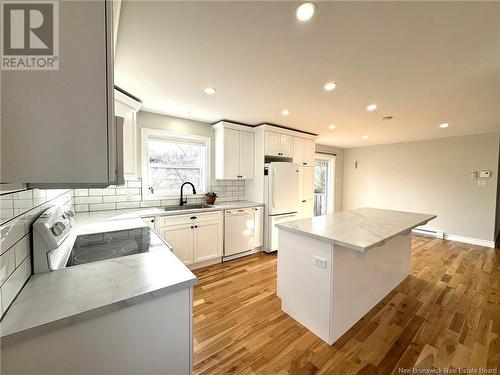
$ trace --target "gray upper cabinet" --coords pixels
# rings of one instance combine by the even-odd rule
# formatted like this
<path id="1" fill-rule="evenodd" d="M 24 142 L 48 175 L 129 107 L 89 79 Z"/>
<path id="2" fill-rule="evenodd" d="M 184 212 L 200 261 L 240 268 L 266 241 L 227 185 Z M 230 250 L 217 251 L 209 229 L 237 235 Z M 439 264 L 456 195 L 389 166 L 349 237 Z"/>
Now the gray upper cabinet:
<path id="1" fill-rule="evenodd" d="M 64 186 L 87 184 L 105 186 L 116 182 L 120 159 L 117 153 L 121 147 L 114 117 L 113 78 L 113 43 L 111 2 L 97 1 L 59 1 L 59 71 L 3 71 L 1 85 L 1 181 L 30 183 L 41 186 L 45 184 Z"/>

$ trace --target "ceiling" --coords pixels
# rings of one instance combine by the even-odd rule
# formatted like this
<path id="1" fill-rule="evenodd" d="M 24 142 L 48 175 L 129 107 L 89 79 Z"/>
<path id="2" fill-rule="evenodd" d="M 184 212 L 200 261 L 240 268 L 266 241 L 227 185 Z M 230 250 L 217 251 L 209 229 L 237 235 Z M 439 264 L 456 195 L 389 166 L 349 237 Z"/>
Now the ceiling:
<path id="1" fill-rule="evenodd" d="M 295 17 L 296 2 L 164 2 L 129 1 L 122 3 L 115 62 L 115 81 L 117 85 L 141 99 L 146 110 L 210 122 L 227 119 L 248 124 L 274 123 L 319 134 L 319 143 L 346 147 L 397 142 L 500 130 L 500 2 L 317 2 L 317 13 L 309 22 L 301 23 Z M 322 88 L 329 80 L 338 83 L 336 90 L 327 92 Z M 208 96 L 203 90 L 209 86 L 217 88 L 216 95 Z M 367 112 L 366 105 L 377 102 L 377 111 Z M 285 117 L 280 113 L 287 108 L 292 113 Z M 450 123 L 447 129 L 438 128 L 443 122 Z M 389 121 L 381 121 L 387 115 L 395 117 Z M 328 128 L 329 124 L 336 124 L 335 131 Z"/>

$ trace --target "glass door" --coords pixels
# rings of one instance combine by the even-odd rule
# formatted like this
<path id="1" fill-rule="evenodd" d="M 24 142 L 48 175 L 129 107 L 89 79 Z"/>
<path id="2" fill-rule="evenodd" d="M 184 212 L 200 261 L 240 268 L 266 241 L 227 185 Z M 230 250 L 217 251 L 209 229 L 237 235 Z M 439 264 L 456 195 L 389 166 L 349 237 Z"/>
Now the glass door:
<path id="1" fill-rule="evenodd" d="M 329 182 L 328 174 L 329 170 L 328 165 L 330 161 L 321 159 L 316 159 L 315 175 L 314 184 L 314 216 L 318 216 L 327 214 L 328 201 L 327 203 L 328 196 L 327 194 L 328 188 L 328 180 Z"/>
<path id="2" fill-rule="evenodd" d="M 334 211 L 334 197 L 333 199 L 334 191 L 334 163 L 335 159 L 334 156 L 330 157 L 316 155 L 315 164 L 314 189 L 314 216 L 325 215 Z"/>

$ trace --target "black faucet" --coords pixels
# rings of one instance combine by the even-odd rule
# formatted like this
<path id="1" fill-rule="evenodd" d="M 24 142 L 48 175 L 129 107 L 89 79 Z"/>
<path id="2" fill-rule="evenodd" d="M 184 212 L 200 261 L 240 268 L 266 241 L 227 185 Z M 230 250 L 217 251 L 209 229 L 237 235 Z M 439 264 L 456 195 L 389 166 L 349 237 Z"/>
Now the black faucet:
<path id="1" fill-rule="evenodd" d="M 185 182 L 181 185 L 180 192 L 180 206 L 182 206 L 187 203 L 187 197 L 185 200 L 183 197 L 183 188 L 186 184 L 191 186 L 193 194 L 196 194 L 196 190 L 194 186 L 191 182 Z"/>

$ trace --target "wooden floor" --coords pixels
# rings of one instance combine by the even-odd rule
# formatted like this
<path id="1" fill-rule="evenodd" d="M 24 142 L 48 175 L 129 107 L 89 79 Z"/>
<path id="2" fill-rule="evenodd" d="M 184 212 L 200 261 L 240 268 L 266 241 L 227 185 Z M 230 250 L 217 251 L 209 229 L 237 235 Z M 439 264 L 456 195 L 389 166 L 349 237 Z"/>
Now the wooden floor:
<path id="1" fill-rule="evenodd" d="M 280 310 L 280 301 L 276 294 L 276 255 L 260 254 L 194 271 L 200 280 L 194 291 L 194 374 L 395 374 L 405 373 L 403 369 L 422 368 L 497 368 L 500 364 L 500 250 L 429 238 L 414 236 L 412 246 L 412 268 L 409 276 L 333 345 L 329 346 Z"/>

